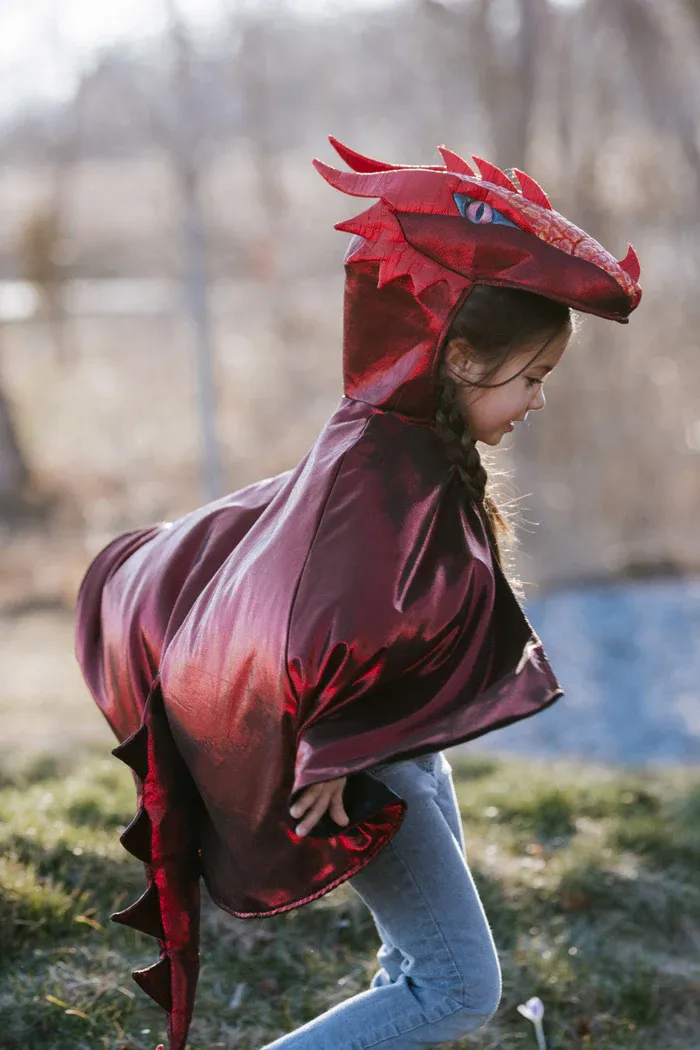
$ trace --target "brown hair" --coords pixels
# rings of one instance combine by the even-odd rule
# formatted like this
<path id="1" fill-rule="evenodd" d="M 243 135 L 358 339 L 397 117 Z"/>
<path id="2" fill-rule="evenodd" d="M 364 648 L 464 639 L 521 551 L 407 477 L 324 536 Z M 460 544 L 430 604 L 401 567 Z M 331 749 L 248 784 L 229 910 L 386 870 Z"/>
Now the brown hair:
<path id="1" fill-rule="evenodd" d="M 468 346 L 465 356 L 471 361 L 481 364 L 486 370 L 481 381 L 472 385 L 484 388 L 501 385 L 490 382 L 511 354 L 518 353 L 542 337 L 543 345 L 533 357 L 539 356 L 551 339 L 572 322 L 571 309 L 563 304 L 524 290 L 478 285 L 473 288 L 453 319 L 443 343 L 436 390 L 435 429 L 444 444 L 448 457 L 456 466 L 470 498 L 484 506 L 491 533 L 491 540 L 497 559 L 502 562 L 501 542 L 508 539 L 512 546 L 513 532 L 510 518 L 494 498 L 488 474 L 458 402 L 459 388 L 466 380 L 455 380 L 446 358 L 447 347 L 454 340 L 459 340 Z"/>

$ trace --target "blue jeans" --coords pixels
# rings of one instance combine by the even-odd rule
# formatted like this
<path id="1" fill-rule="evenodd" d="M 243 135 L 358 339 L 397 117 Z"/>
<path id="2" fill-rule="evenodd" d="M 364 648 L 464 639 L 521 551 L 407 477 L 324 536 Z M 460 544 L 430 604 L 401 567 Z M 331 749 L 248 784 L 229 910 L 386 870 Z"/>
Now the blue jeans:
<path id="1" fill-rule="evenodd" d="M 426 757 L 377 766 L 369 770 L 409 803 L 403 825 L 385 848 L 349 883 L 371 911 L 382 943 L 377 953 L 378 967 L 369 989 L 341 1003 L 291 1033 L 269 1044 L 264 1050 L 412 1050 L 455 1040 L 483 1025 L 497 1010 L 501 992 L 500 968 L 491 932 L 465 858 L 462 828 L 449 764 L 441 751 Z"/>

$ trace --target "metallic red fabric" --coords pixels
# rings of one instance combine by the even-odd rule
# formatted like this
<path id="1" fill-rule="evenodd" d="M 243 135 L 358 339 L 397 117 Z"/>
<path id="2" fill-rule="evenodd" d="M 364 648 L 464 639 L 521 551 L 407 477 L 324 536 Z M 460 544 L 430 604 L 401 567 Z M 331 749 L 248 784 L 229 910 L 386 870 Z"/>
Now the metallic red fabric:
<path id="1" fill-rule="evenodd" d="M 523 229 L 506 224 L 472 224 L 451 206 L 466 177 L 437 169 L 392 169 L 338 147 L 359 170 L 351 179 L 382 179 L 386 199 L 401 204 L 396 212 L 384 200 L 359 222 L 369 240 L 355 237 L 348 252 L 344 343 L 345 395 L 309 453 L 295 469 L 245 488 L 178 520 L 121 536 L 96 558 L 86 575 L 78 600 L 77 652 L 88 686 L 122 744 L 115 752 L 136 772 L 140 811 L 122 841 L 147 866 L 148 892 L 116 919 L 155 935 L 161 943 L 161 961 L 136 979 L 170 1014 L 171 1047 L 184 1048 L 196 985 L 199 871 L 216 903 L 239 917 L 270 916 L 309 902 L 359 871 L 383 848 L 401 824 L 406 803 L 366 771 L 375 763 L 433 752 L 538 712 L 562 695 L 542 648 L 492 554 L 482 508 L 467 502 L 464 488 L 431 423 L 439 348 L 451 319 L 475 281 L 524 287 L 622 321 L 640 298 L 630 254 L 622 266 L 582 233 L 570 236 L 578 255 L 553 245 L 569 235 L 539 187 L 522 174 L 523 202 L 498 182 L 470 187 L 479 203 L 505 195 L 509 217 L 523 207 Z M 327 814 L 306 839 L 298 839 L 288 807 L 306 785 L 348 776 L 344 799 L 352 823 L 341 829 Z M 416 174 L 434 196 L 410 200 L 405 188 Z M 506 177 L 481 161 L 492 180 Z"/>

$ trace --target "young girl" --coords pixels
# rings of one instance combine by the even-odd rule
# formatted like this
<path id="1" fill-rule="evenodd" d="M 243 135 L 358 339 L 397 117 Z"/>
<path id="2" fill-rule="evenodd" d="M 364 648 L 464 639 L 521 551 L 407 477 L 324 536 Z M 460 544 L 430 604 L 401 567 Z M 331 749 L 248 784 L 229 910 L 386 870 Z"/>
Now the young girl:
<path id="1" fill-rule="evenodd" d="M 275 915 L 307 903 L 347 880 L 372 911 L 381 940 L 378 969 L 368 990 L 275 1042 L 266 1050 L 401 1050 L 442 1044 L 482 1025 L 498 1007 L 501 980 L 493 941 L 468 868 L 450 771 L 441 750 L 532 714 L 562 695 L 545 655 L 502 570 L 499 543 L 508 527 L 490 496 L 476 441 L 494 446 L 530 412 L 544 407 L 543 382 L 562 356 L 571 333 L 570 307 L 624 322 L 640 299 L 638 262 L 631 246 L 621 263 L 555 211 L 536 182 L 516 169 L 512 178 L 476 157 L 480 174 L 447 149 L 440 168 L 400 168 L 365 158 L 330 140 L 354 172 L 315 166 L 339 190 L 379 201 L 339 227 L 354 234 L 346 256 L 344 395 L 313 448 L 294 470 L 248 487 L 177 521 L 121 536 L 93 561 L 79 595 L 77 652 L 88 685 L 121 742 L 114 752 L 135 770 L 140 811 L 121 839 L 146 865 L 148 887 L 141 900 L 113 918 L 159 938 L 160 962 L 133 976 L 168 1011 L 171 1048 L 185 1047 L 197 980 L 199 875 L 218 905 L 241 918 Z"/>

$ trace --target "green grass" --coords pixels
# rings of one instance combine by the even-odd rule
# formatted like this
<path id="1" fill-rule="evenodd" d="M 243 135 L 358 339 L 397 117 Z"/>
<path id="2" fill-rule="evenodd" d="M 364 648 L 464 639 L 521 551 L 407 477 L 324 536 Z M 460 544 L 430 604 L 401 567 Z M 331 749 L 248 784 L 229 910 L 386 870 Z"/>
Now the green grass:
<path id="1" fill-rule="evenodd" d="M 505 993 L 496 1020 L 459 1046 L 511 1050 L 535 1049 L 533 1028 L 515 1008 L 533 994 L 542 997 L 550 1049 L 589 1047 L 601 1050 L 698 1050 L 700 1046 L 700 773 L 681 769 L 650 773 L 622 773 L 601 768 L 528 762 L 458 761 L 452 756 L 470 859 L 502 957 Z M 118 833 L 134 815 L 134 790 L 127 770 L 112 758 L 92 759 L 79 769 L 47 760 L 0 778 L 0 1045 L 3 1050 L 152 1050 L 164 1036 L 163 1013 L 131 982 L 129 971 L 156 960 L 155 941 L 109 922 L 109 913 L 134 900 L 143 888 L 142 867 L 119 846 Z M 314 904 L 268 921 L 236 921 L 207 903 L 204 909 L 202 973 L 190 1045 L 193 1050 L 254 1050 L 368 985 L 377 941 L 371 917 L 345 886 Z"/>

